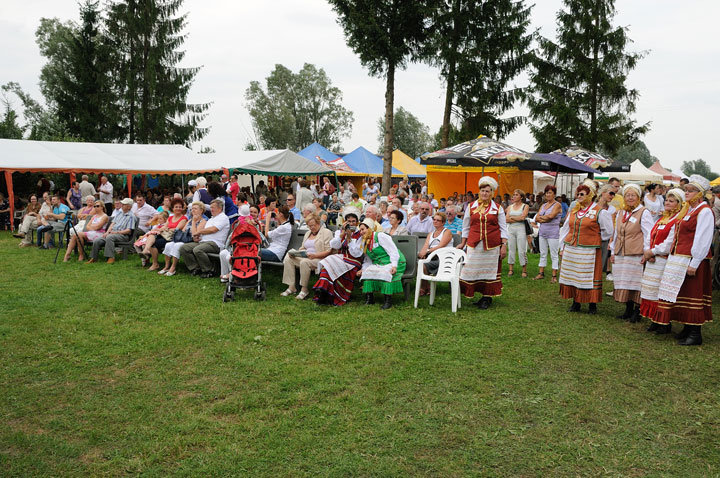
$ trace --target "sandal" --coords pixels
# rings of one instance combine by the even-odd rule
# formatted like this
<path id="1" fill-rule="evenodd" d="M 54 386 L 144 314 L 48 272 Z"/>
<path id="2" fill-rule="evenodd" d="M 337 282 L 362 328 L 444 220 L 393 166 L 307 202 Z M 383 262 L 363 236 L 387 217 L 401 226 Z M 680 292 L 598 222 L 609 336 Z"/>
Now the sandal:
<path id="1" fill-rule="evenodd" d="M 551 278 L 551 283 L 557 283 L 557 276 L 555 275 L 554 274 Z"/>
<path id="2" fill-rule="evenodd" d="M 521 275 L 522 278 L 527 278 L 528 276 L 527 272 L 522 272 Z"/>
<path id="3" fill-rule="evenodd" d="M 508 272 L 508 277 L 513 276 L 514 274 L 514 270 L 513 272 L 512 270 Z"/>
<path id="4" fill-rule="evenodd" d="M 533 280 L 539 280 L 544 279 L 544 272 L 540 272 Z"/>

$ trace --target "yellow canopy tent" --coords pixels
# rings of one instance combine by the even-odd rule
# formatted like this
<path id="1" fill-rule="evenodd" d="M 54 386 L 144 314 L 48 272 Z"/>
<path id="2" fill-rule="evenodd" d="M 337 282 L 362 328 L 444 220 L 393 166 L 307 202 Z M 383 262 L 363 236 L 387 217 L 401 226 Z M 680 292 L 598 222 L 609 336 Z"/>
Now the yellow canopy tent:
<path id="1" fill-rule="evenodd" d="M 709 183 L 712 184 L 710 185 L 715 186 L 720 185 L 720 176 Z"/>
<path id="2" fill-rule="evenodd" d="M 511 194 L 516 189 L 520 189 L 527 193 L 533 191 L 533 171 L 520 170 L 516 167 L 485 167 L 445 166 L 430 165 L 426 166 L 428 191 L 438 198 L 451 196 L 454 192 L 463 193 L 470 191 L 477 194 L 477 184 L 482 175 L 491 176 L 497 180 L 499 186 L 496 195 Z"/>
<path id="3" fill-rule="evenodd" d="M 426 168 L 418 163 L 409 156 L 397 148 L 392 154 L 392 165 L 410 178 L 426 177 Z"/>

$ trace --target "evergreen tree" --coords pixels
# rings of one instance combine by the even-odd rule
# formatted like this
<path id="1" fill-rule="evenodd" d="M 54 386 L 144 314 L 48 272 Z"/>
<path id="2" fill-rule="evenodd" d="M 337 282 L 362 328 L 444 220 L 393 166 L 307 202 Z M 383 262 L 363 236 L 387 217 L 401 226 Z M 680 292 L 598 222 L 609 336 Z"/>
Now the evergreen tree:
<path id="1" fill-rule="evenodd" d="M 565 8 L 557 14 L 557 41 L 539 37 L 539 53 L 535 60 L 535 70 L 531 77 L 530 116 L 533 122 L 531 129 L 537 143 L 537 151 L 548 152 L 574 143 L 586 148 L 613 154 L 623 145 L 632 143 L 649 128 L 649 123 L 639 127 L 630 116 L 635 112 L 639 92 L 626 86 L 627 76 L 644 54 L 626 51 L 630 41 L 626 28 L 612 26 L 612 20 L 615 14 L 614 0 L 564 0 Z"/>
<path id="2" fill-rule="evenodd" d="M 347 43 L 358 55 L 362 64 L 368 69 L 371 75 L 386 78 L 385 109 L 384 160 L 382 187 L 382 194 L 388 194 L 391 182 L 393 138 L 394 84 L 396 70 L 404 68 L 409 60 L 419 52 L 420 47 L 426 38 L 427 24 L 433 0 L 417 0 L 413 1 L 395 0 L 328 0 L 338 15 L 339 22 L 344 29 Z"/>
<path id="3" fill-rule="evenodd" d="M 25 128 L 18 124 L 18 115 L 11 106 L 10 102 L 4 96 L 0 101 L 4 109 L 4 113 L 0 112 L 0 138 L 11 139 L 22 139 Z"/>
<path id="4" fill-rule="evenodd" d="M 287 148 L 299 151 L 315 141 L 331 149 L 341 149 L 341 139 L 350 135 L 354 115 L 342 106 L 342 93 L 340 89 L 333 86 L 325 71 L 308 63 L 296 74 L 279 63 L 266 79 L 265 91 L 259 82 L 253 80 L 246 92 L 249 112 L 260 144 L 266 149 L 278 149 Z"/>
<path id="5" fill-rule="evenodd" d="M 439 67 L 446 84 L 446 93 L 442 132 L 442 147 L 449 146 L 450 123 L 452 112 L 460 121 L 461 134 L 470 140 L 480 134 L 501 138 L 513 131 L 524 121 L 524 117 L 516 116 L 505 118 L 501 117 L 523 98 L 524 90 L 513 85 L 513 80 L 526 69 L 531 58 L 529 51 L 532 37 L 527 31 L 530 21 L 531 7 L 526 7 L 523 0 L 488 0 L 481 2 L 469 0 L 437 0 L 431 31 L 433 32 L 423 51 L 423 57 L 431 64 Z"/>
<path id="6" fill-rule="evenodd" d="M 1 86 L 0 88 L 5 96 L 6 93 L 12 93 L 19 98 L 23 105 L 23 116 L 26 122 L 21 128 L 24 132 L 30 130 L 27 139 L 34 140 L 59 141 L 77 141 L 77 139 L 70 134 L 65 123 L 58 116 L 56 111 L 51 107 L 44 107 L 23 90 L 18 83 L 11 82 Z"/>
<path id="7" fill-rule="evenodd" d="M 400 106 L 395 112 L 393 118 L 394 122 L 393 129 L 393 149 L 399 149 L 408 155 L 414 158 L 428 151 L 433 145 L 433 141 L 429 133 L 429 128 L 410 112 Z M 380 154 L 382 154 L 384 146 L 384 118 L 379 118 L 378 123 L 378 139 L 380 146 Z"/>
<path id="8" fill-rule="evenodd" d="M 179 49 L 187 38 L 182 32 L 186 25 L 186 15 L 176 15 L 182 5 L 182 0 L 122 0 L 109 4 L 107 24 L 107 36 L 115 53 L 114 88 L 119 98 L 120 124 L 124 131 L 124 139 L 131 143 L 189 143 L 202 139 L 209 129 L 198 126 L 205 117 L 209 104 L 187 104 L 187 96 L 199 68 L 181 68 L 176 65 L 185 57 L 185 52 Z"/>
<path id="9" fill-rule="evenodd" d="M 41 24 L 36 33 L 37 42 L 41 52 L 48 60 L 41 70 L 41 89 L 48 103 L 55 108 L 58 116 L 66 125 L 70 134 L 82 140 L 98 142 L 119 140 L 121 136 L 117 123 L 117 103 L 109 82 L 110 57 L 106 42 L 99 31 L 101 19 L 97 1 L 87 0 L 80 8 L 81 26 L 75 26 L 72 22 L 62 23 L 55 19 L 41 19 Z"/>

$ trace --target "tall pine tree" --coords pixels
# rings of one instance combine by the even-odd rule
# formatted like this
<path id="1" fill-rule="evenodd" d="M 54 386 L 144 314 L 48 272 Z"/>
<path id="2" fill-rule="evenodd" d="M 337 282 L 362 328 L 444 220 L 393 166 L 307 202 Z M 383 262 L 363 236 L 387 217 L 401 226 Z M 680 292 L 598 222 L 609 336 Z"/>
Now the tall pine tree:
<path id="1" fill-rule="evenodd" d="M 446 92 L 442 131 L 442 146 L 448 146 L 452 113 L 460 120 L 460 133 L 466 140 L 483 133 L 501 139 L 518 127 L 525 119 L 518 116 L 503 118 L 504 114 L 523 98 L 524 90 L 514 85 L 513 80 L 526 69 L 531 58 L 529 54 L 532 36 L 528 31 L 531 7 L 526 7 L 523 0 L 488 0 L 481 2 L 469 0 L 437 0 L 430 39 L 424 49 L 423 56 L 431 64 L 439 67 L 446 84 Z"/>
<path id="2" fill-rule="evenodd" d="M 631 116 L 636 110 L 635 103 L 639 96 L 639 92 L 626 86 L 627 76 L 644 54 L 626 51 L 630 41 L 626 28 L 613 26 L 612 21 L 616 13 L 613 0 L 564 0 L 565 8 L 557 14 L 557 41 L 539 37 L 539 53 L 535 60 L 535 70 L 532 75 L 529 101 L 532 133 L 537 143 L 537 150 L 546 152 L 574 143 L 586 148 L 612 154 L 624 145 L 632 143 L 649 128 L 649 123 L 639 126 Z"/>
<path id="3" fill-rule="evenodd" d="M 358 55 L 362 64 L 369 70 L 369 74 L 386 79 L 385 108 L 384 158 L 382 189 L 382 194 L 388 194 L 391 183 L 395 71 L 404 68 L 409 60 L 417 54 L 426 37 L 426 20 L 431 12 L 429 7 L 432 2 L 428 0 L 329 0 L 339 18 L 339 22 L 344 29 L 347 43 Z"/>
<path id="4" fill-rule="evenodd" d="M 48 60 L 41 70 L 41 88 L 48 104 L 54 108 L 59 119 L 64 122 L 70 134 L 77 139 L 94 142 L 117 141 L 121 134 L 117 124 L 117 108 L 114 95 L 110 87 L 110 53 L 104 38 L 100 33 L 101 15 L 97 1 L 87 0 L 80 7 L 81 24 L 77 27 L 73 22 L 61 23 L 55 19 L 41 19 L 41 24 L 35 34 L 41 52 Z"/>
<path id="5" fill-rule="evenodd" d="M 107 36 L 116 53 L 115 90 L 119 97 L 120 113 L 120 123 L 124 131 L 124 139 L 131 143 L 189 143 L 200 140 L 209 130 L 199 126 L 211 104 L 187 104 L 187 96 L 199 68 L 182 68 L 177 66 L 184 58 L 185 52 L 180 49 L 187 37 L 182 32 L 186 25 L 186 15 L 178 15 L 183 0 L 123 0 L 110 3 L 107 22 Z"/>

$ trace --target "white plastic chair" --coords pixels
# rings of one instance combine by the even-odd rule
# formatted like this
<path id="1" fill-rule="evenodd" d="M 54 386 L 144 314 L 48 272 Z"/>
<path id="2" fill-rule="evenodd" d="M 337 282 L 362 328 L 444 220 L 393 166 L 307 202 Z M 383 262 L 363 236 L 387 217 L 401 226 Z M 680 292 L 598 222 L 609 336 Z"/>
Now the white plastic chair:
<path id="1" fill-rule="evenodd" d="M 426 259 L 418 261 L 417 269 L 416 284 L 414 307 L 418 308 L 418 302 L 421 286 L 421 281 L 426 280 L 430 282 L 430 288 L 429 303 L 431 306 L 434 302 L 437 282 L 449 282 L 451 289 L 451 305 L 452 311 L 454 314 L 461 305 L 461 299 L 459 281 L 460 272 L 466 259 L 466 252 L 450 247 L 445 247 L 432 252 Z M 424 264 L 436 257 L 439 259 L 439 267 L 436 275 L 427 275 L 424 271 Z"/>

